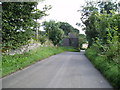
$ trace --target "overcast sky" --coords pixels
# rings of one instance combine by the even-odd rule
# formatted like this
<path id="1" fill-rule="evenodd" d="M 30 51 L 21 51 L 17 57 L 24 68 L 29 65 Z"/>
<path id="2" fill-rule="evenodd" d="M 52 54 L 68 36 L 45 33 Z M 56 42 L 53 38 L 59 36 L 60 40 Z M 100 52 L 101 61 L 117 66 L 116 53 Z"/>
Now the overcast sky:
<path id="1" fill-rule="evenodd" d="M 53 20 L 58 21 L 67 22 L 73 26 L 74 27 L 80 30 L 80 33 L 84 33 L 84 31 L 82 31 L 81 27 L 79 27 L 75 24 L 78 22 L 80 22 L 81 13 L 76 11 L 79 10 L 81 6 L 82 6 L 84 5 L 86 0 L 46 0 L 42 2 L 39 2 L 38 7 L 40 9 L 41 9 L 45 6 L 43 5 L 51 5 L 52 7 L 52 9 L 48 12 L 46 12 L 50 14 L 50 15 L 44 18 L 42 18 L 44 19 L 40 21 L 42 21 L 47 20 L 45 21 Z M 90 1 L 97 1 L 95 0 L 87 0 Z M 118 0 L 112 0 L 115 1 L 120 1 Z M 109 1 L 107 0 L 102 0 L 105 1 Z"/>
<path id="2" fill-rule="evenodd" d="M 84 0 L 46 0 L 42 2 L 39 2 L 38 8 L 41 8 L 45 5 L 52 5 L 52 9 L 48 12 L 46 12 L 50 14 L 50 15 L 42 19 L 44 20 L 48 20 L 46 21 L 53 20 L 58 21 L 67 22 L 73 26 L 74 27 L 80 30 L 80 33 L 85 33 L 81 30 L 82 29 L 75 24 L 78 22 L 80 22 L 80 14 L 81 16 L 80 12 L 77 12 L 77 10 L 79 10 L 81 5 L 84 5 Z"/>

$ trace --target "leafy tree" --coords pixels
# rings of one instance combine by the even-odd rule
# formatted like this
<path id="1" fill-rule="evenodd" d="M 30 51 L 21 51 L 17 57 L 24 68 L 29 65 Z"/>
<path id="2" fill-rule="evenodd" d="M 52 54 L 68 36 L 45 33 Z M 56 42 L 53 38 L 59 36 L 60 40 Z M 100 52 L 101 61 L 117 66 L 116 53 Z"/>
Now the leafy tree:
<path id="1" fill-rule="evenodd" d="M 3 2 L 2 5 L 2 10 L 3 8 L 2 15 L 2 36 L 3 36 L 2 40 L 3 44 L 3 48 L 7 49 L 10 48 L 15 49 L 15 48 L 27 43 L 27 42 L 31 37 L 32 39 L 34 29 L 37 29 L 35 28 L 36 26 L 36 20 L 34 19 L 39 19 L 44 16 L 46 16 L 45 12 L 47 11 L 45 10 L 49 10 L 45 8 L 43 11 L 41 11 L 37 9 L 36 8 L 37 3 L 35 2 Z"/>
<path id="2" fill-rule="evenodd" d="M 96 27 L 96 23 L 95 23 L 98 18 L 96 16 L 96 12 L 92 13 L 91 15 L 84 23 L 86 27 L 85 30 L 85 32 L 87 36 L 86 37 L 88 41 L 90 47 L 93 43 L 93 39 L 94 39 L 98 36 L 98 32 Z"/>
<path id="3" fill-rule="evenodd" d="M 94 15 L 98 12 L 97 3 L 95 2 L 87 1 L 89 2 L 86 2 L 85 6 L 82 6 L 82 10 L 77 10 L 79 11 L 83 14 L 80 15 L 82 15 L 81 20 L 83 24 L 82 26 L 84 26 L 83 30 L 85 30 L 86 38 L 87 38 L 89 47 L 91 46 L 93 42 L 93 38 L 95 38 L 98 34 L 98 33 L 95 27 L 95 23 L 93 22 L 95 22 L 97 17 Z"/>
<path id="4" fill-rule="evenodd" d="M 117 4 L 115 2 L 109 1 L 105 1 L 107 2 L 101 1 L 103 2 L 98 2 L 99 4 L 98 5 L 100 8 L 100 12 L 103 13 L 105 9 L 106 12 L 107 10 L 107 14 L 112 14 L 111 11 L 112 10 L 113 11 L 117 11 Z"/>
<path id="5" fill-rule="evenodd" d="M 74 29 L 69 23 L 65 22 L 59 22 L 60 24 L 59 28 L 61 28 L 64 32 L 66 36 L 71 32 L 74 32 Z"/>
<path id="6" fill-rule="evenodd" d="M 82 16 L 81 20 L 82 22 L 85 26 L 85 27 L 84 29 L 87 36 L 88 44 L 89 42 L 89 48 L 93 43 L 95 39 L 96 41 L 96 37 L 98 37 L 103 40 L 103 43 L 105 43 L 107 39 L 106 34 L 107 36 L 108 31 L 107 33 L 106 27 L 110 24 L 108 24 L 110 20 L 108 18 L 111 17 L 112 13 L 111 10 L 116 11 L 117 4 L 109 1 L 110 2 L 105 2 L 101 1 L 103 2 L 95 2 L 97 3 L 91 2 L 86 2 L 86 7 L 85 5 L 81 11 L 82 11 Z M 106 15 L 103 13 L 103 10 L 108 12 L 105 14 L 109 14 L 111 15 L 107 15 L 107 17 L 106 19 Z M 102 14 L 99 13 L 99 8 L 100 10 L 100 11 Z M 100 15 L 102 17 L 97 17 Z M 103 14 L 103 18 L 102 16 Z"/>
<path id="7" fill-rule="evenodd" d="M 82 16 L 81 19 L 81 20 L 84 25 L 85 22 L 89 17 L 92 13 L 93 12 L 97 11 L 96 12 L 98 11 L 97 4 L 95 2 L 87 1 L 83 7 L 82 5 L 82 10 L 77 10 L 80 11 Z"/>
<path id="8" fill-rule="evenodd" d="M 48 21 L 50 22 L 45 21 L 43 24 L 44 28 L 46 31 L 48 37 L 53 43 L 55 45 L 59 44 L 62 39 L 63 39 L 64 35 L 64 31 L 63 30 L 59 28 L 59 23 L 57 23 L 54 21 Z"/>
<path id="9" fill-rule="evenodd" d="M 89 45 L 89 47 L 94 45 L 95 48 L 96 46 L 96 52 L 97 50 L 99 54 L 101 51 L 101 53 L 106 55 L 108 59 L 113 60 L 118 63 L 119 62 L 118 58 L 120 50 L 119 48 L 120 42 L 120 23 L 119 25 L 120 21 L 120 14 L 115 14 L 113 13 L 112 15 L 108 13 L 102 13 L 94 11 L 92 11 L 88 18 L 84 21 L 85 27 L 86 25 L 85 30 L 86 35 Z"/>
<path id="10" fill-rule="evenodd" d="M 77 37 L 79 37 L 79 31 L 76 27 L 75 29 L 74 27 L 73 32 L 76 36 Z"/>

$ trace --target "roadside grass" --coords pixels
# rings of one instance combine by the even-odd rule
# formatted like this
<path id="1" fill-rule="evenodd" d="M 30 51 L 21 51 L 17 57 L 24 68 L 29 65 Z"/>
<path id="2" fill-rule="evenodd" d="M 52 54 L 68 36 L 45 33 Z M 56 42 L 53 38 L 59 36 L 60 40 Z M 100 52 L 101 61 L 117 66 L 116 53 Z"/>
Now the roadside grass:
<path id="1" fill-rule="evenodd" d="M 106 78 L 111 84 L 115 89 L 116 90 L 120 90 L 119 87 L 120 89 L 120 70 L 119 72 L 120 67 L 119 64 L 114 62 L 115 61 L 110 60 L 109 61 L 105 55 L 97 55 L 97 52 L 93 49 L 89 48 L 88 50 L 87 48 L 85 55 L 86 53 L 86 55 L 91 61 L 94 65 Z"/>
<path id="2" fill-rule="evenodd" d="M 2 74 L 0 77 L 3 77 L 12 73 L 16 71 L 24 68 L 36 62 L 46 58 L 52 55 L 53 55 L 64 52 L 65 51 L 78 51 L 77 49 L 70 47 L 40 47 L 36 49 L 35 49 L 23 54 L 9 55 L 3 55 L 2 58 L 2 67 L 1 66 L 0 69 L 2 68 Z"/>

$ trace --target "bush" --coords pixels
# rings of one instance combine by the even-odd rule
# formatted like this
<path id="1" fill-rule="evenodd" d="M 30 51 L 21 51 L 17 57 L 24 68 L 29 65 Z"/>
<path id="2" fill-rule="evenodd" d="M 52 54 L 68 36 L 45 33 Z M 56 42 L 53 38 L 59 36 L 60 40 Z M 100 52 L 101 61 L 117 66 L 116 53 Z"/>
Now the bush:
<path id="1" fill-rule="evenodd" d="M 43 44 L 46 42 L 47 38 L 44 34 L 44 36 L 40 35 L 39 38 L 40 43 Z"/>
<path id="2" fill-rule="evenodd" d="M 100 72 L 109 80 L 107 81 L 111 81 L 109 82 L 114 86 L 112 87 L 119 88 L 120 88 L 120 75 L 119 68 L 119 64 L 113 61 L 114 60 L 109 60 L 106 55 L 97 55 L 97 54 L 94 48 L 89 48 L 88 50 L 87 48 L 85 55 L 86 53 L 87 58 L 88 57 L 98 70 L 100 70 Z"/>
<path id="3" fill-rule="evenodd" d="M 85 54 L 88 55 L 86 56 L 92 60 L 94 60 L 94 59 L 97 55 L 97 53 L 95 49 L 87 49 Z"/>

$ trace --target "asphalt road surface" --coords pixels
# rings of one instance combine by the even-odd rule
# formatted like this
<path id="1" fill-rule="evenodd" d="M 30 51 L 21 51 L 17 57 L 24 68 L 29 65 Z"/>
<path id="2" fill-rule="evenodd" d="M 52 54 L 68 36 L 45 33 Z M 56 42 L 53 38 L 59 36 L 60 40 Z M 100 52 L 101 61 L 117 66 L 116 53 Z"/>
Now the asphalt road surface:
<path id="1" fill-rule="evenodd" d="M 54 55 L 48 58 L 38 62 L 37 63 L 30 66 L 11 75 L 7 76 L 2 79 L 2 84 L 3 88 L 112 88 L 112 87 L 107 81 L 100 73 L 98 70 L 96 70 L 89 60 L 85 57 L 84 52 L 85 51 L 80 51 L 82 52 L 65 52 L 60 54 Z"/>

